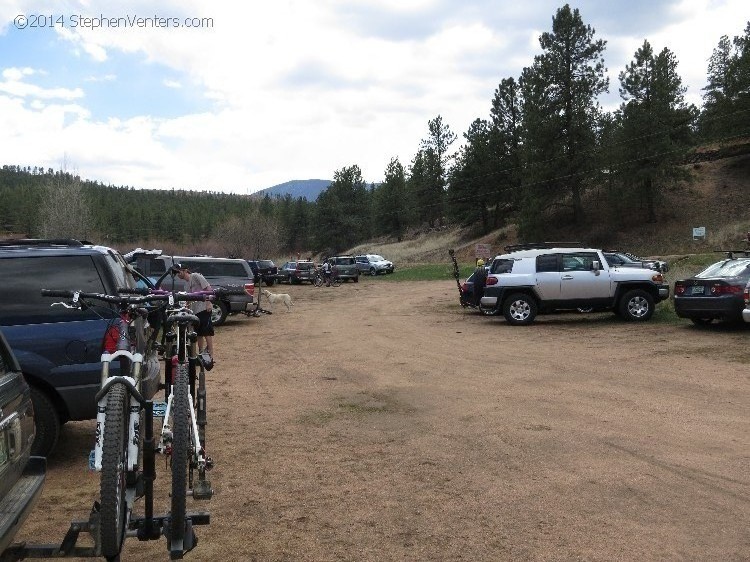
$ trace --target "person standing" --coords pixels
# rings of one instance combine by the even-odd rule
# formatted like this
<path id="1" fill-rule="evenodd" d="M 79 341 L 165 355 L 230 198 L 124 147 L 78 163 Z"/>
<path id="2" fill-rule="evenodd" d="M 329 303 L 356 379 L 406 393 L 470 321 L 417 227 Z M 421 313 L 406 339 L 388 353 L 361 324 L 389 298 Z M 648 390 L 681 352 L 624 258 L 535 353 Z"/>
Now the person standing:
<path id="1" fill-rule="evenodd" d="M 326 260 L 323 265 L 322 270 L 323 268 L 323 273 L 324 279 L 326 286 L 330 287 L 331 281 L 332 266 L 331 265 L 330 260 Z"/>
<path id="2" fill-rule="evenodd" d="M 199 324 L 196 330 L 198 338 L 198 346 L 203 359 L 204 364 L 207 370 L 211 370 L 214 365 L 214 348 L 213 343 L 214 329 L 211 316 L 212 310 L 212 301 L 191 301 L 188 306 L 199 319 Z M 191 272 L 188 267 L 180 263 L 175 263 L 172 268 L 178 277 L 186 283 L 185 290 L 187 292 L 210 291 L 212 288 L 203 275 L 197 272 Z"/>
<path id="3" fill-rule="evenodd" d="M 484 260 L 480 258 L 477 260 L 474 275 L 473 292 L 474 306 L 479 307 L 486 283 L 487 275 L 487 271 L 484 265 Z"/>

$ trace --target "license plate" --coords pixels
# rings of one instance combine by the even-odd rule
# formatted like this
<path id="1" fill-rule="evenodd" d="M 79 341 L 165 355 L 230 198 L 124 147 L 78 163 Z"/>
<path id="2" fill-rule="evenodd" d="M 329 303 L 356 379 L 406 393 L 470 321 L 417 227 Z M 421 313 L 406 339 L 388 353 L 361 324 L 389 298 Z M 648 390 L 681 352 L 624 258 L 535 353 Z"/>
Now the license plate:
<path id="1" fill-rule="evenodd" d="M 693 286 L 692 289 L 691 294 L 694 295 L 703 295 L 705 291 L 705 287 L 701 285 L 702 286 Z"/>
<path id="2" fill-rule="evenodd" d="M 164 417 L 166 412 L 167 406 L 167 401 L 153 401 L 153 417 Z"/>

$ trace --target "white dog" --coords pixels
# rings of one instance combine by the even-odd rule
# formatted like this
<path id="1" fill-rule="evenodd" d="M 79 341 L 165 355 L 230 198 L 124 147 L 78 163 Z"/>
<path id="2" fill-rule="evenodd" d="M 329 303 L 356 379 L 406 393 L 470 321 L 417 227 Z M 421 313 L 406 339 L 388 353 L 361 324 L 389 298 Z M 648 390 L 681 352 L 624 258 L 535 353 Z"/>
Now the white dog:
<path id="1" fill-rule="evenodd" d="M 267 297 L 269 304 L 273 305 L 277 302 L 282 302 L 286 306 L 288 311 L 290 311 L 293 304 L 291 296 L 288 294 L 276 294 L 271 292 L 266 289 L 262 289 L 262 293 Z"/>

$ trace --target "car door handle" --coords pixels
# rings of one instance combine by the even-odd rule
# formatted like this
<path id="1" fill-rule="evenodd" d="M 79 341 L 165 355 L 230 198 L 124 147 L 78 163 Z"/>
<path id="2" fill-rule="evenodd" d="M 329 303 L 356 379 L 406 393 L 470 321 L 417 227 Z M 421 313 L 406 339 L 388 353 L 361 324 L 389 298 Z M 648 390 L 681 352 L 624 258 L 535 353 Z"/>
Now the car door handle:
<path id="1" fill-rule="evenodd" d="M 564 275 L 560 278 L 563 280 L 571 280 L 575 278 L 571 275 Z"/>

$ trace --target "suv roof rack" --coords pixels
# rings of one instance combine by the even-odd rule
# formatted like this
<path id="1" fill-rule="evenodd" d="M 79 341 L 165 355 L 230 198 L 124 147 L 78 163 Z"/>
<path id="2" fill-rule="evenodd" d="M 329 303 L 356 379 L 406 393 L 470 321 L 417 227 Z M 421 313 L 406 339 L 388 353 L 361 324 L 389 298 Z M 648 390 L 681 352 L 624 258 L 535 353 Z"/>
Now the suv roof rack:
<path id="1" fill-rule="evenodd" d="M 586 246 L 581 242 L 539 242 L 535 243 L 527 243 L 508 245 L 504 247 L 505 251 L 509 253 L 522 250 L 545 249 L 564 247 L 580 248 Z"/>
<path id="2" fill-rule="evenodd" d="M 55 239 L 37 239 L 26 238 L 22 239 L 8 239 L 0 240 L 0 246 L 57 246 L 78 247 L 86 245 L 92 245 L 92 243 L 88 241 L 82 241 L 75 239 L 67 239 L 63 238 Z"/>
<path id="3" fill-rule="evenodd" d="M 735 259 L 735 257 L 750 257 L 750 249 L 746 249 L 742 250 L 716 250 L 713 252 L 720 253 L 725 253 L 728 259 Z"/>

